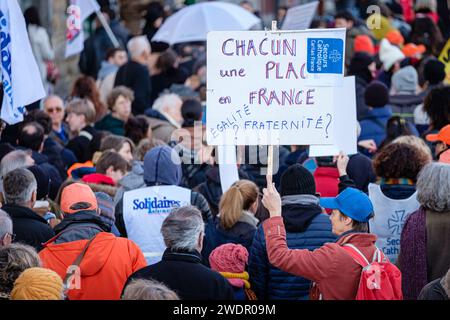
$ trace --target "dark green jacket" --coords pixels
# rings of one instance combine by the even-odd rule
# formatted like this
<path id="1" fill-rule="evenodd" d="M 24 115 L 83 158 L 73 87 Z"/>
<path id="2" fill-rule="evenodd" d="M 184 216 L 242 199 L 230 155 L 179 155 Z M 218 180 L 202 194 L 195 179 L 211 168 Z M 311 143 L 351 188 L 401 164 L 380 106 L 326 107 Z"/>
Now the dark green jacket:
<path id="1" fill-rule="evenodd" d="M 108 131 L 116 135 L 124 136 L 125 134 L 124 126 L 125 124 L 123 121 L 114 117 L 109 113 L 100 120 L 95 124 L 95 128 L 98 130 L 104 131 Z"/>

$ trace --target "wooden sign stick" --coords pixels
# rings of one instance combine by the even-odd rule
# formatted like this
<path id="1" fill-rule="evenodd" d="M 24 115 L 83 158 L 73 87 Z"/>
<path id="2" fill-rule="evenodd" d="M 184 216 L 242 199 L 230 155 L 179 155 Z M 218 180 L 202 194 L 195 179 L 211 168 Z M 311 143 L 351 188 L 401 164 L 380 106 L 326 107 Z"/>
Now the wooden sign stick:
<path id="1" fill-rule="evenodd" d="M 267 181 L 268 185 L 272 184 L 273 168 L 273 145 L 269 145 L 268 147 L 267 164 L 267 174 L 266 172 Z M 277 25 L 277 21 L 273 20 L 275 21 L 272 21 L 272 26 L 271 30 L 273 31 L 277 31 L 278 30 Z"/>

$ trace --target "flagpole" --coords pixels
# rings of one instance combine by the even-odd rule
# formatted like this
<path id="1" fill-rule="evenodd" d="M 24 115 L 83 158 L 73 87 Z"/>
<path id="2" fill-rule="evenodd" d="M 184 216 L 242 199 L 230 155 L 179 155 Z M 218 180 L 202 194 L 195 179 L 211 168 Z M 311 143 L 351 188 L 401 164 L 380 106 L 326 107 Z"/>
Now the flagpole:
<path id="1" fill-rule="evenodd" d="M 103 27 L 105 28 L 106 32 L 112 43 L 115 48 L 119 48 L 120 46 L 120 45 L 117 39 L 113 33 L 108 22 L 106 20 L 103 14 L 100 10 L 95 10 L 96 14 Z"/>

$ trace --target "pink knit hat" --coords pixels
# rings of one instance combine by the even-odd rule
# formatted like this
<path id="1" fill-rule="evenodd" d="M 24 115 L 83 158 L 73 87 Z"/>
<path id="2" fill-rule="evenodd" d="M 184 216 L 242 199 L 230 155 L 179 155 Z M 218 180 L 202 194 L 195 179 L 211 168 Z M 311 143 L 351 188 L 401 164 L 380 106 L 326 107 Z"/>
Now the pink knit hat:
<path id="1" fill-rule="evenodd" d="M 243 246 L 239 244 L 233 244 L 225 244 L 218 247 L 212 251 L 209 257 L 209 261 L 211 266 L 211 269 L 220 272 L 238 273 L 242 273 L 245 271 L 245 267 L 248 262 L 248 253 L 247 249 Z M 228 279 L 230 283 L 234 286 L 239 287 L 243 287 L 243 281 L 240 279 Z"/>

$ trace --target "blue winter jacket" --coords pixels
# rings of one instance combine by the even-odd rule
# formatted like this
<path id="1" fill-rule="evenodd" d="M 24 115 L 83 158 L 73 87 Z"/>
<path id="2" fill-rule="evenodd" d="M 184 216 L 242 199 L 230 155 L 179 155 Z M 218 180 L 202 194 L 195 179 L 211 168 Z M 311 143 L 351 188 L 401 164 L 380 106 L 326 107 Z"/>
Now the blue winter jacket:
<path id="1" fill-rule="evenodd" d="M 373 139 L 379 147 L 386 137 L 386 126 L 388 121 L 393 115 L 392 111 L 391 106 L 387 105 L 381 108 L 374 108 L 366 112 L 364 119 L 360 121 L 361 131 L 359 141 L 364 140 Z M 407 122 L 408 127 L 414 136 L 418 136 L 418 132 L 414 125 L 409 122 Z"/>
<path id="2" fill-rule="evenodd" d="M 321 212 L 322 211 L 317 197 L 310 195 L 295 195 L 282 197 L 282 215 L 286 230 L 286 234 L 287 244 L 290 249 L 303 249 L 314 250 L 320 247 L 327 242 L 334 242 L 336 238 L 332 233 L 331 223 L 329 217 Z M 249 270 L 251 286 L 259 300 L 308 300 L 311 281 L 285 272 L 271 265 L 268 259 L 263 227 L 259 226 L 250 249 L 249 264 Z"/>

